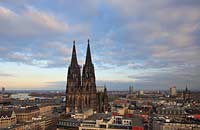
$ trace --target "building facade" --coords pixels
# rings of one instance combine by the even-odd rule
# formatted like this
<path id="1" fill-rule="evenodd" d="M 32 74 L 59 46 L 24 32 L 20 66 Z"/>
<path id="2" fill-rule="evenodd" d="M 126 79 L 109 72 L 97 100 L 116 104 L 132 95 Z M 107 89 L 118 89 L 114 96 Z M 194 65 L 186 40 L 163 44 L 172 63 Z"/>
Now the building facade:
<path id="1" fill-rule="evenodd" d="M 14 111 L 12 110 L 8 110 L 10 111 L 6 110 L 8 111 L 0 110 L 0 129 L 8 128 L 16 124 L 17 123 L 17 119 Z"/>
<path id="2" fill-rule="evenodd" d="M 94 66 L 92 62 L 89 40 L 88 39 L 88 43 L 87 50 L 85 64 L 83 65 L 82 74 L 81 76 L 81 68 L 78 63 L 77 58 L 75 45 L 75 41 L 74 40 L 73 46 L 71 62 L 68 69 L 67 81 L 66 90 L 66 111 L 67 113 L 72 112 L 82 112 L 91 108 L 95 111 L 101 112 L 98 106 L 99 102 L 97 95 L 96 82 L 95 75 L 95 71 Z M 107 102 L 106 98 L 103 102 Z M 107 94 L 105 96 L 107 99 Z"/>
<path id="3" fill-rule="evenodd" d="M 22 123 L 30 121 L 32 121 L 32 118 L 37 117 L 40 115 L 40 110 L 38 106 L 26 106 L 28 107 L 23 107 L 15 109 L 15 112 L 17 117 L 17 121 L 18 123 Z"/>
<path id="4" fill-rule="evenodd" d="M 196 123 L 186 122 L 172 122 L 158 121 L 154 121 L 153 124 L 153 130 L 198 130 L 200 129 L 200 125 Z"/>
<path id="5" fill-rule="evenodd" d="M 122 116 L 110 116 L 109 114 L 105 114 L 99 113 L 101 114 L 96 114 L 95 116 L 95 114 L 91 117 L 86 120 L 85 120 L 80 123 L 79 130 L 131 130 L 132 128 L 132 120 L 127 118 L 123 118 Z"/>

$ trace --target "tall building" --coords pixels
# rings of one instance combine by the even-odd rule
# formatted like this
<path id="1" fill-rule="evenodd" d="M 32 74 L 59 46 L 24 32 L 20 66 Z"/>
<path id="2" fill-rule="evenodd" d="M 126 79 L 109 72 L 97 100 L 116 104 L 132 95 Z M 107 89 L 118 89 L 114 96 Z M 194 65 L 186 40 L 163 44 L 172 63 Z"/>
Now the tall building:
<path id="1" fill-rule="evenodd" d="M 176 86 L 174 86 L 170 88 L 170 96 L 177 96 Z"/>
<path id="2" fill-rule="evenodd" d="M 139 93 L 139 95 L 144 95 L 144 91 L 142 90 L 140 90 Z"/>
<path id="3" fill-rule="evenodd" d="M 73 43 L 73 48 L 72 53 L 71 64 L 69 65 L 67 78 L 66 93 L 66 111 L 67 113 L 72 112 L 82 112 L 91 108 L 95 111 L 101 112 L 102 111 L 98 111 L 99 106 L 99 101 L 97 95 L 95 75 L 95 71 L 94 66 L 92 62 L 89 40 L 88 39 L 88 43 L 87 50 L 85 64 L 83 65 L 82 76 L 81 75 L 81 69 L 78 63 L 77 58 L 75 44 L 75 40 Z M 107 100 L 105 98 L 106 98 L 107 98 L 107 92 L 105 95 L 104 101 L 103 99 L 103 104 L 107 104 Z"/>

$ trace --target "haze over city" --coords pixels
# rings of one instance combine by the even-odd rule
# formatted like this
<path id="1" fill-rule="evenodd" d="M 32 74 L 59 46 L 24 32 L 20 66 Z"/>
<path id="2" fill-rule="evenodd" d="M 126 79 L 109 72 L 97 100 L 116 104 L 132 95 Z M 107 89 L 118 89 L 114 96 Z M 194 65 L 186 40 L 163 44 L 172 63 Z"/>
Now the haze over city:
<path id="1" fill-rule="evenodd" d="M 128 89 L 129 85 L 133 85 L 137 89 L 169 89 L 170 86 L 175 86 L 179 89 L 184 89 L 187 83 L 190 90 L 198 90 L 200 82 L 200 62 L 199 58 L 200 54 L 200 40 L 199 36 L 200 28 L 200 1 L 196 0 L 167 0 L 163 1 L 157 0 L 146 1 L 142 0 L 111 0 L 94 0 L 90 1 L 56 0 L 57 1 L 41 0 L 34 1 L 26 0 L 0 0 L 0 84 L 8 89 L 43 89 L 66 90 L 67 70 L 70 63 L 73 44 L 74 39 L 76 42 L 76 46 L 78 62 L 81 67 L 84 63 L 88 37 L 90 40 L 90 44 L 93 61 L 95 68 L 97 86 L 107 85 L 108 90 L 123 90 Z"/>

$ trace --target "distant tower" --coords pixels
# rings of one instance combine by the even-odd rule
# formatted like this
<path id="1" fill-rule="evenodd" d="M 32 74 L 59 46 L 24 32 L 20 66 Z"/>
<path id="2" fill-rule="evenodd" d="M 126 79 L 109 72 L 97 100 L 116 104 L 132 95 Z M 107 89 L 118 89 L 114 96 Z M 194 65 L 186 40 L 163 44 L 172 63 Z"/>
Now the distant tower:
<path id="1" fill-rule="evenodd" d="M 72 54 L 71 63 L 68 69 L 67 83 L 66 90 L 66 112 L 76 112 L 81 111 L 82 108 L 81 103 L 82 105 L 81 101 L 81 97 L 80 92 L 82 91 L 81 88 L 81 81 L 80 68 L 77 61 L 76 51 L 75 44 L 75 40 L 73 43 L 73 47 Z"/>
<path id="2" fill-rule="evenodd" d="M 129 94 L 133 94 L 134 90 L 134 87 L 133 86 L 129 86 Z"/>
<path id="3" fill-rule="evenodd" d="M 107 89 L 108 88 L 104 87 L 104 101 L 103 99 L 104 103 L 104 110 L 101 112 L 105 111 L 108 111 L 109 102 L 108 101 Z"/>
<path id="4" fill-rule="evenodd" d="M 6 88 L 2 87 L 2 95 L 5 94 L 5 89 Z"/>
<path id="5" fill-rule="evenodd" d="M 83 100 L 85 101 L 84 106 L 87 108 L 93 108 L 93 110 L 96 110 L 97 108 L 97 103 L 96 86 L 95 72 L 93 63 L 92 62 L 91 54 L 90 49 L 89 39 L 88 38 L 88 43 L 86 57 L 85 64 L 83 66 L 82 79 L 83 95 Z"/>
<path id="6" fill-rule="evenodd" d="M 190 90 L 188 90 L 187 84 L 185 90 L 183 93 L 183 98 L 185 102 L 189 102 L 189 101 L 191 97 L 191 96 Z"/>

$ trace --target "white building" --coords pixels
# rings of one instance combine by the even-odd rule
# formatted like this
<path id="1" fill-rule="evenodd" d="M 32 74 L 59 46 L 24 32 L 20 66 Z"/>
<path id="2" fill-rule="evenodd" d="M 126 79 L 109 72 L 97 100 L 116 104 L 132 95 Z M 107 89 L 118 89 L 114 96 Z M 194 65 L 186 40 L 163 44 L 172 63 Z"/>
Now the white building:
<path id="1" fill-rule="evenodd" d="M 170 88 L 170 96 L 177 96 L 176 86 L 174 86 Z"/>
<path id="2" fill-rule="evenodd" d="M 123 118 L 122 116 L 113 116 L 110 118 L 99 118 L 96 120 L 85 120 L 80 124 L 79 129 L 80 130 L 131 130 L 132 128 L 132 120 L 127 118 Z"/>

